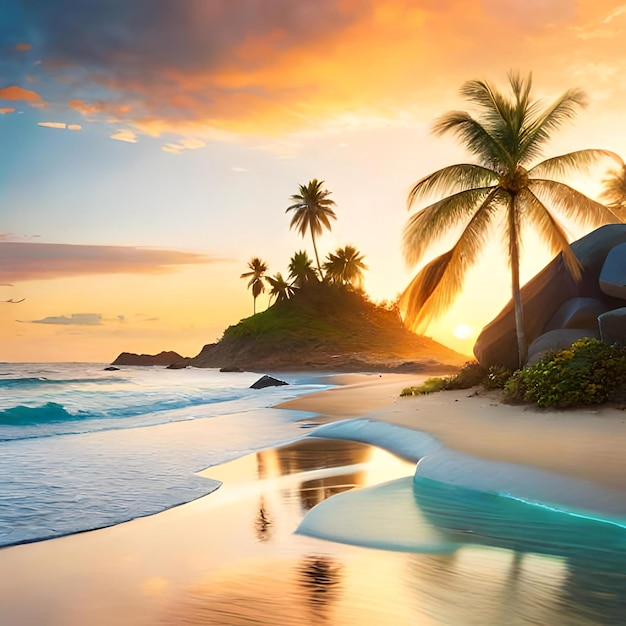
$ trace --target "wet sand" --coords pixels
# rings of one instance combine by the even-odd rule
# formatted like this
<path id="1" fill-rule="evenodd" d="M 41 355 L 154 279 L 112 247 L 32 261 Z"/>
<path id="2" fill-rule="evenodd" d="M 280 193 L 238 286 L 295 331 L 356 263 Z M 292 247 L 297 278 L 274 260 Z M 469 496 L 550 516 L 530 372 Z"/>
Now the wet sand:
<path id="1" fill-rule="evenodd" d="M 224 483 L 215 493 L 164 513 L 88 533 L 0 550 L 0 623 L 15 626 L 235 624 L 336 625 L 344 626 L 438 624 L 488 625 L 542 623 L 547 626 L 615 623 L 626 608 L 623 575 L 609 571 L 604 579 L 582 563 L 491 547 L 468 545 L 451 554 L 414 554 L 368 549 L 314 539 L 294 534 L 304 514 L 320 501 L 340 492 L 413 475 L 414 467 L 373 446 L 311 437 L 285 447 L 262 451 L 201 473 Z M 624 490 L 626 462 L 620 457 L 626 442 L 626 413 L 614 409 L 550 412 L 500 405 L 491 395 L 472 395 L 467 390 L 416 398 L 398 398 L 401 389 L 420 380 L 414 375 L 347 377 L 348 386 L 315 393 L 285 403 L 285 407 L 321 414 L 314 422 L 362 416 L 427 431 L 452 448 L 494 459 L 533 465 Z"/>

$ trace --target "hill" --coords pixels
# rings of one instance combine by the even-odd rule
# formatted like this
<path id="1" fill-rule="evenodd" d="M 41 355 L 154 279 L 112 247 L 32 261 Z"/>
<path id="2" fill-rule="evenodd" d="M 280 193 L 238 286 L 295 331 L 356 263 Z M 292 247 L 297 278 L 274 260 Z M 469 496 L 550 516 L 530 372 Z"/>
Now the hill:
<path id="1" fill-rule="evenodd" d="M 207 345 L 188 364 L 197 367 L 216 367 L 251 370 L 275 370 L 390 371 L 430 371 L 457 368 L 469 359 L 427 337 L 416 335 L 405 328 L 397 311 L 392 308 L 374 304 L 363 294 L 343 286 L 318 283 L 299 290 L 292 299 L 276 303 L 267 310 L 245 319 L 227 329 L 219 342 Z"/>

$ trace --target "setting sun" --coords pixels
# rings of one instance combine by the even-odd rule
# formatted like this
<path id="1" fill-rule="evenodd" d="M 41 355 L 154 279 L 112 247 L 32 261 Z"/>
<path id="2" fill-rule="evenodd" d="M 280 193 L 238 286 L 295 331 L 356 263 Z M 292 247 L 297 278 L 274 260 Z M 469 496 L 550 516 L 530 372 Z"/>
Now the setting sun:
<path id="1" fill-rule="evenodd" d="M 473 334 L 473 329 L 469 325 L 465 324 L 459 324 L 453 329 L 453 334 L 456 338 L 461 339 L 467 339 Z"/>

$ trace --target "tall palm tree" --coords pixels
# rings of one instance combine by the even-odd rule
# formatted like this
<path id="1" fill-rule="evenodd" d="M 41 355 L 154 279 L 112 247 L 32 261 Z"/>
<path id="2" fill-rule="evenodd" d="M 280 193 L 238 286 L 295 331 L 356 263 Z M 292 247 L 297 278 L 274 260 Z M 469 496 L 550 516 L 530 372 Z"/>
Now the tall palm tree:
<path id="1" fill-rule="evenodd" d="M 248 264 L 249 271 L 241 274 L 240 278 L 244 279 L 248 278 L 250 279 L 247 286 L 252 290 L 253 300 L 253 313 L 256 314 L 256 299 L 261 293 L 265 291 L 264 276 L 268 268 L 267 264 L 258 257 L 254 257 Z"/>
<path id="2" fill-rule="evenodd" d="M 301 251 L 294 253 L 294 255 L 289 262 L 289 278 L 292 280 L 295 287 L 300 288 L 309 283 L 318 281 L 318 276 L 306 251 Z"/>
<path id="3" fill-rule="evenodd" d="M 367 269 L 363 256 L 353 245 L 347 245 L 343 248 L 339 248 L 333 253 L 328 254 L 326 263 L 324 265 L 326 276 L 330 281 L 346 285 L 351 285 L 358 288 L 362 285 L 363 279 L 363 270 Z"/>
<path id="4" fill-rule="evenodd" d="M 626 219 L 626 165 L 622 165 L 619 169 L 610 170 L 607 177 L 603 180 L 604 188 L 600 198 L 606 205 L 610 209 L 624 222 Z"/>
<path id="5" fill-rule="evenodd" d="M 330 219 L 337 219 L 332 207 L 336 203 L 328 197 L 331 192 L 322 188 L 324 182 L 313 179 L 306 185 L 299 185 L 299 193 L 292 195 L 289 199 L 294 203 L 287 208 L 285 212 L 295 211 L 290 224 L 290 228 L 295 226 L 303 238 L 308 230 L 311 234 L 318 272 L 322 275 L 316 242 L 316 238 L 323 232 L 323 228 L 331 230 Z"/>
<path id="6" fill-rule="evenodd" d="M 519 267 L 522 226 L 532 225 L 553 253 L 561 253 L 566 266 L 577 280 L 581 275 L 580 264 L 571 249 L 564 229 L 550 209 L 555 209 L 566 218 L 590 225 L 618 221 L 610 210 L 557 179 L 571 173 L 583 171 L 603 156 L 609 156 L 621 163 L 619 156 L 604 150 L 581 150 L 545 160 L 532 166 L 553 131 L 575 115 L 577 109 L 585 105 L 585 94 L 577 89 L 569 90 L 547 107 L 531 98 L 532 74 L 524 79 L 512 72 L 509 76 L 511 97 L 501 93 L 486 82 L 474 80 L 462 85 L 461 95 L 478 108 L 479 115 L 475 118 L 465 111 L 452 111 L 440 117 L 433 128 L 436 135 L 451 133 L 476 157 L 477 163 L 453 165 L 437 171 L 419 180 L 409 192 L 408 207 L 435 194 L 444 198 L 423 208 L 409 218 L 404 231 L 404 254 L 408 263 L 417 264 L 429 246 L 456 224 L 462 225 L 461 234 L 452 248 L 426 265 L 416 276 L 402 294 L 401 305 L 410 325 L 416 329 L 444 311 L 461 289 L 465 273 L 475 262 L 499 211 L 503 210 L 514 306 L 519 362 L 521 367 L 526 362 L 527 346 L 520 288 Z"/>
<path id="7" fill-rule="evenodd" d="M 288 300 L 294 295 L 297 289 L 294 285 L 283 278 L 280 272 L 274 276 L 265 278 L 270 285 L 270 298 L 275 296 L 275 302 L 278 302 Z"/>

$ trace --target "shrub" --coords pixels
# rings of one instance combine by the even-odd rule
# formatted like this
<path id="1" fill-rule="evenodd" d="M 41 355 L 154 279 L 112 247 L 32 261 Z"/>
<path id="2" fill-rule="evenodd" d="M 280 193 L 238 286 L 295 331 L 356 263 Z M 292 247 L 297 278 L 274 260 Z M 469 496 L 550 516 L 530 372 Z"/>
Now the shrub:
<path id="1" fill-rule="evenodd" d="M 433 377 L 427 379 L 420 385 L 408 387 L 402 390 L 400 397 L 420 395 L 423 395 L 439 391 L 444 388 L 445 381 L 447 380 L 443 378 Z"/>
<path id="2" fill-rule="evenodd" d="M 481 384 L 487 389 L 503 389 L 512 374 L 511 370 L 503 366 L 497 365 L 489 366 L 486 377 L 483 380 Z"/>
<path id="3" fill-rule="evenodd" d="M 562 408 L 580 405 L 598 404 L 623 397 L 626 390 L 626 346 L 606 344 L 596 339 L 584 338 L 573 344 L 570 348 L 546 354 L 539 362 L 514 373 L 506 383 L 504 388 L 506 396 L 512 400 L 533 402 L 542 407 L 557 407 Z"/>
<path id="4" fill-rule="evenodd" d="M 455 375 L 444 379 L 445 383 L 443 388 L 447 390 L 460 389 L 466 389 L 481 384 L 487 375 L 487 370 L 475 361 L 470 362 L 466 362 L 459 372 Z"/>

